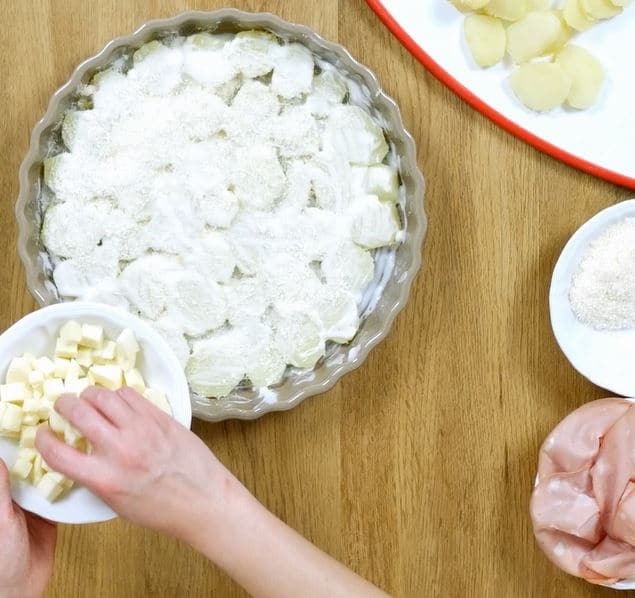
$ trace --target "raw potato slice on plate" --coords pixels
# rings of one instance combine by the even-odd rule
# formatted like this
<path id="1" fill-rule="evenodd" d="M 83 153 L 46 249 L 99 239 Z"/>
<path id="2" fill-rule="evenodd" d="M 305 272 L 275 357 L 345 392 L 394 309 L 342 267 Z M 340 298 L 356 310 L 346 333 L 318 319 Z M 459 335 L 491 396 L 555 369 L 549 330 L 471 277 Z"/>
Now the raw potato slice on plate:
<path id="1" fill-rule="evenodd" d="M 505 50 L 513 63 L 522 66 L 508 78 L 510 87 L 517 99 L 528 108 L 537 112 L 547 112 L 565 104 L 572 108 L 583 110 L 592 107 L 597 100 L 604 78 L 604 70 L 597 60 L 582 48 L 566 45 L 574 33 L 587 30 L 595 23 L 618 16 L 632 0 L 565 0 L 556 6 L 551 0 L 492 0 L 488 2 L 453 0 L 452 4 L 464 11 L 479 11 L 466 16 L 464 22 L 464 35 L 469 50 L 476 64 L 486 68 L 502 61 Z M 527 63 L 544 59 L 556 66 L 530 65 L 522 69 Z"/>

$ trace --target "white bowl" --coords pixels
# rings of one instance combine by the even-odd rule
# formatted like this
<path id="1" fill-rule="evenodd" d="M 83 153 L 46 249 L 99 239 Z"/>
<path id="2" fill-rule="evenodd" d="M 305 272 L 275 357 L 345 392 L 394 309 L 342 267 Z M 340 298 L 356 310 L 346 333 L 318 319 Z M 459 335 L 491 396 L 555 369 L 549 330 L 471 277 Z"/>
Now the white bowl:
<path id="1" fill-rule="evenodd" d="M 553 332 L 562 351 L 576 370 L 596 385 L 626 397 L 635 397 L 635 377 L 633 369 L 635 362 L 635 328 L 615 331 L 609 330 L 597 330 L 579 321 L 572 310 L 568 296 L 572 278 L 590 243 L 602 233 L 607 227 L 628 217 L 635 217 L 635 200 L 627 200 L 614 205 L 598 213 L 578 229 L 565 246 L 554 269 L 549 298 L 551 321 Z"/>
<path id="2" fill-rule="evenodd" d="M 72 319 L 82 322 L 102 325 L 108 337 L 116 337 L 123 328 L 133 329 L 141 348 L 138 366 L 149 386 L 163 390 L 166 394 L 176 420 L 186 427 L 190 427 L 192 414 L 188 385 L 183 370 L 174 354 L 163 339 L 147 324 L 135 316 L 118 308 L 87 302 L 74 302 L 53 305 L 36 311 L 23 318 L 0 335 L 0 374 L 3 380 L 10 360 L 27 352 L 40 356 L 53 354 L 56 335 L 61 325 Z M 55 502 L 50 504 L 30 485 L 15 478 L 12 482 L 12 495 L 15 502 L 21 507 L 51 521 L 76 524 L 102 522 L 113 518 L 117 515 L 99 499 L 85 488 L 77 487 Z M 0 437 L 0 457 L 11 467 L 17 454 L 18 444 L 16 440 Z"/>

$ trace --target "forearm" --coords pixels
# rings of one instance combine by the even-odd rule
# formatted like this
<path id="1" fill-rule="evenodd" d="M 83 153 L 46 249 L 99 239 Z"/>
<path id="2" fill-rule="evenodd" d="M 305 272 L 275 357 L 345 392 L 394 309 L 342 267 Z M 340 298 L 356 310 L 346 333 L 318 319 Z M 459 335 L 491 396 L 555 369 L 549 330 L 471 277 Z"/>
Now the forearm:
<path id="1" fill-rule="evenodd" d="M 321 551 L 270 513 L 237 482 L 228 481 L 225 487 L 227 497 L 220 510 L 217 505 L 203 505 L 197 528 L 184 540 L 208 557 L 256 598 L 293 598 L 300 596 L 332 598 L 386 596 L 384 593 Z"/>

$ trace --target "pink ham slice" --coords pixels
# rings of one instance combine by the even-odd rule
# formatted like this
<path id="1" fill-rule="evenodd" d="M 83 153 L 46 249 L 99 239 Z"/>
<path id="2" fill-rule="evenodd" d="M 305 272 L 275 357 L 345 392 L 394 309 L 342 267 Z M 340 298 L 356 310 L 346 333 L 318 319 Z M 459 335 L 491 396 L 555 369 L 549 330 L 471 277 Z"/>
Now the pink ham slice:
<path id="1" fill-rule="evenodd" d="M 560 423 L 546 439 L 540 451 L 537 482 L 531 498 L 530 510 L 537 542 L 550 560 L 565 571 L 595 583 L 608 583 L 621 579 L 635 579 L 635 404 L 622 399 L 605 399 L 587 404 L 572 413 Z"/>

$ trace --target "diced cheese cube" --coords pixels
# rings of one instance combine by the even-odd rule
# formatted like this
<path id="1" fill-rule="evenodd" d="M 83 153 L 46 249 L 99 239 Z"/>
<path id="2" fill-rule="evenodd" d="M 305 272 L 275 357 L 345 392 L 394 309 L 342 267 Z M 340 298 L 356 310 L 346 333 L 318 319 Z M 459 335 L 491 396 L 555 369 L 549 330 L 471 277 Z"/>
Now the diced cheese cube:
<path id="1" fill-rule="evenodd" d="M 143 396 L 157 407 L 166 413 L 172 416 L 172 411 L 169 403 L 166 397 L 165 393 L 157 389 L 147 388 L 143 394 Z"/>
<path id="2" fill-rule="evenodd" d="M 117 365 L 109 364 L 107 365 L 94 365 L 90 370 L 94 378 L 96 384 L 103 386 L 112 390 L 119 389 L 122 385 L 122 369 Z"/>
<path id="3" fill-rule="evenodd" d="M 56 358 L 54 364 L 53 370 L 50 375 L 45 374 L 46 377 L 48 377 L 52 374 L 58 378 L 63 378 L 67 375 L 68 369 L 70 366 L 70 359 L 60 358 Z"/>
<path id="4" fill-rule="evenodd" d="M 125 349 L 129 353 L 138 353 L 140 350 L 139 343 L 137 342 L 137 338 L 130 328 L 124 328 L 121 332 L 117 338 L 117 345 L 121 348 Z"/>
<path id="5" fill-rule="evenodd" d="M 97 325 L 83 324 L 82 327 L 82 337 L 80 341 L 80 344 L 85 347 L 96 348 L 101 348 L 103 343 L 104 333 L 103 327 Z"/>
<path id="6" fill-rule="evenodd" d="M 140 351 L 140 347 L 134 333 L 131 329 L 126 328 L 121 332 L 116 341 L 117 345 L 122 348 L 128 353 L 137 353 Z"/>
<path id="7" fill-rule="evenodd" d="M 73 359 L 70 363 L 68 370 L 64 379 L 65 382 L 74 381 L 78 379 L 84 375 L 84 371 L 83 370 L 77 361 Z"/>
<path id="8" fill-rule="evenodd" d="M 13 474 L 23 480 L 26 480 L 29 476 L 33 467 L 32 462 L 18 458 L 13 466 L 12 470 L 11 470 Z"/>
<path id="9" fill-rule="evenodd" d="M 75 358 L 78 354 L 78 344 L 67 341 L 61 338 L 59 338 L 56 343 L 55 352 L 55 357 L 64 358 Z"/>
<path id="10" fill-rule="evenodd" d="M 26 361 L 30 368 L 32 369 L 36 368 L 36 364 L 37 360 L 35 356 L 31 353 L 27 353 L 29 352 L 23 354 L 22 358 Z"/>
<path id="11" fill-rule="evenodd" d="M 22 448 L 35 448 L 35 439 L 37 428 L 36 426 L 24 426 L 21 431 L 19 445 Z"/>
<path id="12" fill-rule="evenodd" d="M 71 479 L 64 477 L 60 485 L 62 486 L 65 491 L 69 490 L 73 487 L 74 483 Z"/>
<path id="13" fill-rule="evenodd" d="M 44 472 L 42 468 L 42 464 L 43 460 L 40 454 L 37 454 L 33 462 L 33 468 L 31 474 L 32 481 L 34 485 L 37 485 L 42 478 L 44 474 Z"/>
<path id="14" fill-rule="evenodd" d="M 52 503 L 55 500 L 61 495 L 63 488 L 57 480 L 57 477 L 50 473 L 46 473 L 37 484 L 36 488 L 45 499 Z"/>
<path id="15" fill-rule="evenodd" d="M 43 384 L 44 379 L 44 375 L 42 371 L 36 369 L 29 372 L 28 377 L 28 383 L 33 387 L 37 387 Z"/>
<path id="16" fill-rule="evenodd" d="M 33 462 L 38 453 L 34 448 L 20 448 L 18 452 L 17 458 L 31 462 Z"/>
<path id="17" fill-rule="evenodd" d="M 37 414 L 24 414 L 23 417 L 22 422 L 22 426 L 37 426 L 37 425 L 40 421 L 39 415 Z"/>
<path id="18" fill-rule="evenodd" d="M 77 378 L 79 379 L 66 381 L 64 387 L 65 388 L 64 392 L 70 394 L 74 394 L 78 396 L 87 388 L 91 385 L 90 380 L 86 377 Z"/>
<path id="19" fill-rule="evenodd" d="M 69 321 L 61 327 L 60 331 L 59 336 L 66 341 L 77 344 L 81 343 L 82 337 L 82 326 L 78 322 L 74 321 Z"/>
<path id="20" fill-rule="evenodd" d="M 109 341 L 105 341 L 100 351 L 100 355 L 101 359 L 108 361 L 114 360 L 116 356 L 116 350 L 117 346 L 116 342 L 107 340 Z"/>
<path id="21" fill-rule="evenodd" d="M 135 368 L 129 370 L 124 373 L 125 384 L 129 387 L 133 389 L 140 394 L 143 394 L 146 388 L 145 382 L 139 370 Z"/>
<path id="22" fill-rule="evenodd" d="M 15 382 L 8 384 L 0 385 L 0 401 L 12 403 L 22 403 L 25 399 L 30 397 L 30 393 L 28 392 L 27 387 L 23 382 Z"/>
<path id="23" fill-rule="evenodd" d="M 129 329 L 124 329 L 116 340 L 116 360 L 118 365 L 124 370 L 128 370 L 134 368 L 135 366 L 137 355 L 140 350 L 140 348 L 134 333 Z"/>
<path id="24" fill-rule="evenodd" d="M 37 414 L 39 413 L 41 401 L 31 398 L 29 399 L 25 399 L 22 406 L 24 414 Z"/>
<path id="25" fill-rule="evenodd" d="M 43 398 L 43 390 L 39 387 L 37 388 L 32 389 L 32 397 L 35 399 L 39 400 Z"/>
<path id="26" fill-rule="evenodd" d="M 93 358 L 93 350 L 89 348 L 80 348 L 77 355 L 76 360 L 80 366 L 87 368 L 91 367 L 94 363 Z"/>
<path id="27" fill-rule="evenodd" d="M 56 366 L 58 360 L 56 358 L 55 363 L 47 357 L 42 357 L 37 359 L 35 363 L 35 368 L 42 372 L 45 378 L 50 376 L 55 372 Z"/>
<path id="28" fill-rule="evenodd" d="M 65 419 L 53 409 L 50 411 L 49 418 L 49 425 L 52 431 L 58 434 L 64 434 L 66 427 L 67 423 Z"/>
<path id="29" fill-rule="evenodd" d="M 48 419 L 50 414 L 54 407 L 54 402 L 47 400 L 40 400 L 40 409 L 38 414 L 40 421 L 44 421 Z"/>
<path id="30" fill-rule="evenodd" d="M 22 408 L 12 403 L 7 403 L 0 423 L 0 430 L 7 432 L 19 433 L 22 423 L 23 413 Z"/>
<path id="31" fill-rule="evenodd" d="M 83 439 L 82 435 L 68 424 L 67 424 L 64 431 L 64 442 L 68 445 L 77 448 L 81 440 Z"/>
<path id="32" fill-rule="evenodd" d="M 29 375 L 31 371 L 31 367 L 29 363 L 23 358 L 14 358 L 9 364 L 6 375 L 6 383 L 27 383 L 29 380 Z"/>
<path id="33" fill-rule="evenodd" d="M 64 391 L 64 384 L 62 380 L 58 378 L 50 378 L 45 381 L 43 387 L 44 395 L 47 400 L 53 401 L 57 399 Z"/>

